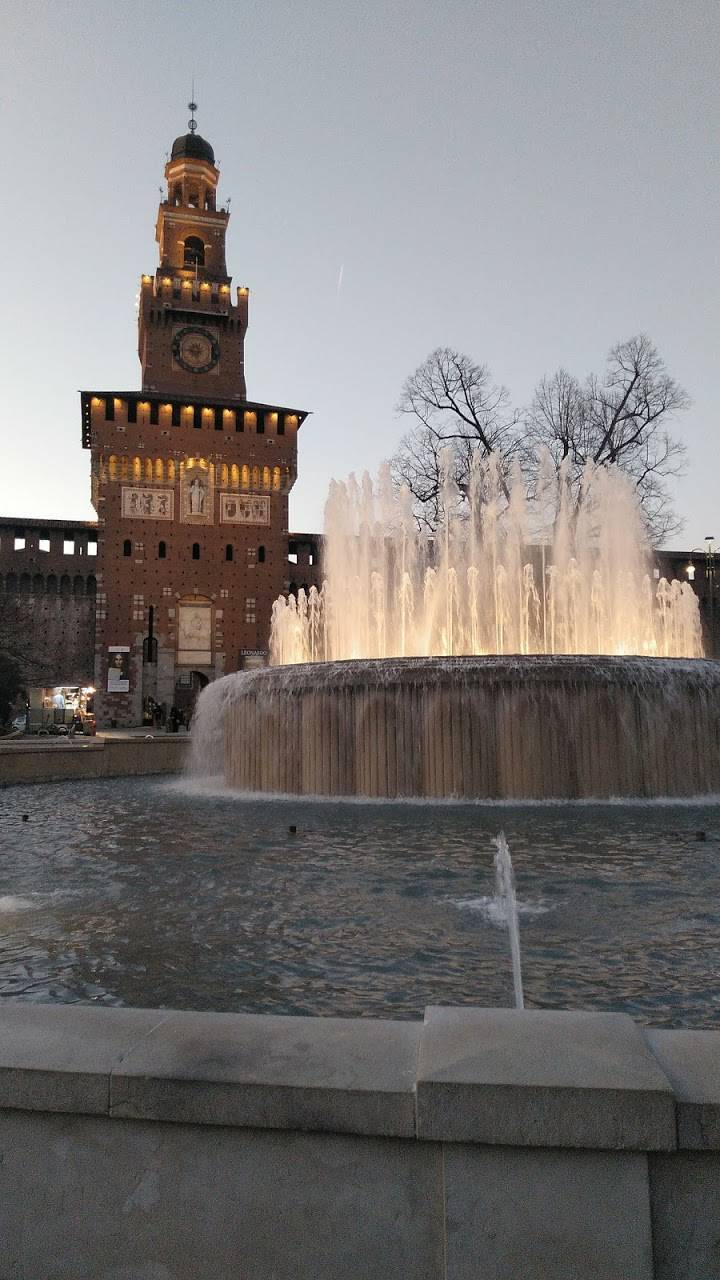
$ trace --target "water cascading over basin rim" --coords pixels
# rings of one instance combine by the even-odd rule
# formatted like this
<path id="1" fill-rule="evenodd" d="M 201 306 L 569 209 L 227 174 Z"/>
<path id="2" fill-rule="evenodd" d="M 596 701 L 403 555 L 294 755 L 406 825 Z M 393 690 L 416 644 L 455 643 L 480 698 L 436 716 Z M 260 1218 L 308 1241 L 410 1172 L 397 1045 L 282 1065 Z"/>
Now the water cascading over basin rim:
<path id="1" fill-rule="evenodd" d="M 301 795 L 486 799 L 537 799 L 688 796 L 720 793 L 720 666 L 706 660 L 589 656 L 484 656 L 361 660 L 273 667 L 226 677 L 202 692 L 197 719 L 198 743 L 203 743 L 203 722 L 222 726 L 223 767 L 227 784 L 242 791 Z M 208 761 L 207 746 L 198 753 Z"/>

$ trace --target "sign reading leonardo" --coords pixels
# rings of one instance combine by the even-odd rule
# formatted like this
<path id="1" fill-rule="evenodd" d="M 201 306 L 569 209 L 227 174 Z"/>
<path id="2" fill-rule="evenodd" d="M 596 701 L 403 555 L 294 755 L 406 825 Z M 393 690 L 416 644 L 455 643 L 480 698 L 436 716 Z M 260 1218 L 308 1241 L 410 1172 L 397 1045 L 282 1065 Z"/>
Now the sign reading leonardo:
<path id="1" fill-rule="evenodd" d="M 221 507 L 221 522 L 226 523 L 233 523 L 249 525 L 270 525 L 270 499 L 266 496 L 254 494 L 245 494 L 241 495 L 226 493 L 221 493 L 220 497 Z"/>
<path id="2" fill-rule="evenodd" d="M 131 517 L 161 520 L 172 520 L 174 515 L 174 492 L 170 489 L 141 488 L 122 486 L 122 517 Z"/>

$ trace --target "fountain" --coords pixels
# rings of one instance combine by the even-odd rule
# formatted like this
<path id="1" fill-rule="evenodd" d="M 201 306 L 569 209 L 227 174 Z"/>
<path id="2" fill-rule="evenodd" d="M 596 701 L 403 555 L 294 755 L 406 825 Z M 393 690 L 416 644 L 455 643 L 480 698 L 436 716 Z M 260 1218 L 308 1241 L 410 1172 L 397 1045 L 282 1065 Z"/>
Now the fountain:
<path id="1" fill-rule="evenodd" d="M 407 493 L 396 493 L 385 471 L 376 490 L 369 479 L 332 485 L 327 508 L 324 587 L 277 600 L 273 609 L 270 668 L 229 676 L 203 691 L 197 718 L 202 764 L 220 759 L 229 785 L 247 791 L 380 797 L 551 798 L 706 795 L 720 791 L 720 671 L 703 659 L 698 603 L 690 584 L 654 578 L 644 524 L 631 481 L 619 471 L 589 467 L 582 478 L 583 502 L 573 505 L 567 474 L 541 463 L 531 501 L 519 472 L 506 486 L 495 458 L 474 468 L 467 494 L 459 494 L 445 459 L 439 497 L 441 520 L 433 537 L 418 530 Z M 216 724 L 214 747 L 202 742 L 209 723 Z"/>

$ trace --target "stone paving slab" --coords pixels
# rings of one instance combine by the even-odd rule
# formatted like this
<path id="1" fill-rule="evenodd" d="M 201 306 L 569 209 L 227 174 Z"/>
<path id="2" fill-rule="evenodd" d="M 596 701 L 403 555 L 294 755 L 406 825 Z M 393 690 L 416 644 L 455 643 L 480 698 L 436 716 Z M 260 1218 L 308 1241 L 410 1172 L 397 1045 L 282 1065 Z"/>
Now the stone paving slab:
<path id="1" fill-rule="evenodd" d="M 414 1084 L 421 1023 L 355 1019 L 287 1017 L 236 1014 L 175 1013 L 126 1056 L 111 1078 L 110 1111 L 114 1117 L 269 1128 L 307 1129 L 389 1136 L 415 1136 Z"/>
<path id="2" fill-rule="evenodd" d="M 678 1147 L 693 1150 L 720 1150 L 720 1032 L 709 1030 L 659 1030 L 648 1028 L 644 1032 L 645 1038 L 657 1061 L 672 1085 L 676 1100 Z"/>
<path id="3" fill-rule="evenodd" d="M 429 1008 L 426 1012 L 419 1059 L 417 1091 L 417 1134 L 424 1139 L 510 1145 L 640 1150 L 672 1150 L 676 1144 L 674 1101 L 670 1085 L 633 1021 L 622 1014 L 463 1008 Z"/>
<path id="4" fill-rule="evenodd" d="M 110 1073 L 133 1047 L 170 1015 L 161 1011 L 117 1008 L 97 1008 L 81 1005 L 37 1005 L 19 1001 L 5 1001 L 0 1004 L 0 1108 L 92 1114 L 108 1114 Z"/>

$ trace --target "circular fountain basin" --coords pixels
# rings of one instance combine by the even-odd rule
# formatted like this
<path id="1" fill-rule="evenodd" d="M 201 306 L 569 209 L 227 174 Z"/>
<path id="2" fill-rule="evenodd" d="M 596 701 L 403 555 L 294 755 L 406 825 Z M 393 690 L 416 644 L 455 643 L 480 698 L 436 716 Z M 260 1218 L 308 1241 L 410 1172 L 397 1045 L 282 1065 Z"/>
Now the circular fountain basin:
<path id="1" fill-rule="evenodd" d="M 346 661 L 268 668 L 227 677 L 223 696 L 225 780 L 234 788 L 254 792 L 334 796 L 518 799 L 698 796 L 720 793 L 720 664 L 702 660 L 591 656 L 473 656 Z"/>

